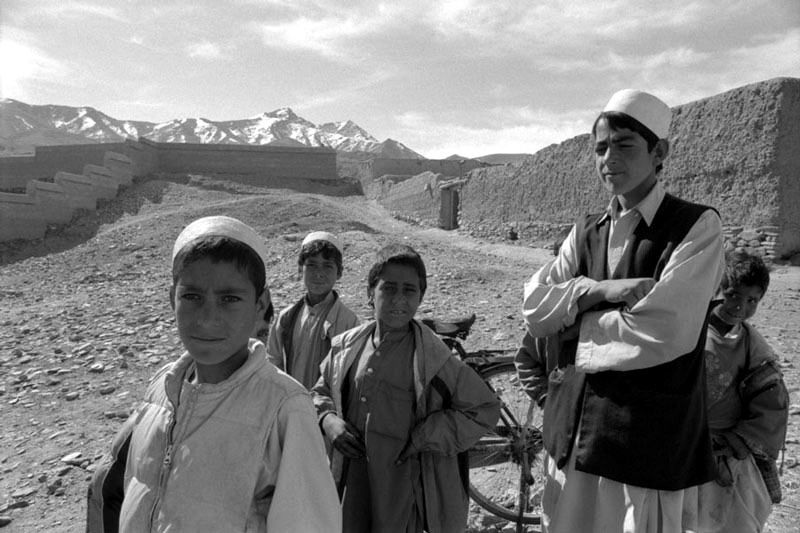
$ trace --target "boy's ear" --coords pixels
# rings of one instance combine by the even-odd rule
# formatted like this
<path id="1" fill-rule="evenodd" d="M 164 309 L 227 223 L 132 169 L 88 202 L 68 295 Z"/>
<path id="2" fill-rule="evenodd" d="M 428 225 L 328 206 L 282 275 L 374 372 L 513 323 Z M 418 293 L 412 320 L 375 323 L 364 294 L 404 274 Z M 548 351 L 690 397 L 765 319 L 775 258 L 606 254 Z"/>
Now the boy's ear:
<path id="1" fill-rule="evenodd" d="M 173 284 L 170 289 L 169 294 L 170 305 L 173 311 L 175 310 L 175 295 L 176 291 L 175 289 L 175 285 Z"/>
<path id="2" fill-rule="evenodd" d="M 271 295 L 268 287 L 265 286 L 260 296 L 256 299 L 257 312 L 257 316 L 263 317 L 271 301 Z"/>
<path id="3" fill-rule="evenodd" d="M 670 147 L 668 139 L 659 139 L 656 144 L 654 148 L 655 160 L 656 164 L 661 164 L 666 159 L 669 152 Z"/>

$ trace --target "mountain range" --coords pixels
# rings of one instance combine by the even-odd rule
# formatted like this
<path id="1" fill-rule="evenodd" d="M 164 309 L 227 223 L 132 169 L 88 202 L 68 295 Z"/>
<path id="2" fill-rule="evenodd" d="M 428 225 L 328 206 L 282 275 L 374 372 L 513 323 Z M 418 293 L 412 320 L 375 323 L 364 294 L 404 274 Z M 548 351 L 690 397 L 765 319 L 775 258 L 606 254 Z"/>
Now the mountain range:
<path id="1" fill-rule="evenodd" d="M 175 119 L 161 123 L 117 119 L 91 107 L 74 107 L 58 105 L 32 105 L 12 99 L 0 99 L 0 153 L 32 152 L 34 146 L 113 142 L 142 137 L 158 142 L 237 144 L 327 147 L 343 152 L 364 152 L 387 158 L 425 158 L 400 142 L 390 139 L 381 142 L 350 120 L 317 125 L 297 115 L 289 108 L 280 108 L 251 118 L 225 121 L 213 121 L 202 118 Z"/>

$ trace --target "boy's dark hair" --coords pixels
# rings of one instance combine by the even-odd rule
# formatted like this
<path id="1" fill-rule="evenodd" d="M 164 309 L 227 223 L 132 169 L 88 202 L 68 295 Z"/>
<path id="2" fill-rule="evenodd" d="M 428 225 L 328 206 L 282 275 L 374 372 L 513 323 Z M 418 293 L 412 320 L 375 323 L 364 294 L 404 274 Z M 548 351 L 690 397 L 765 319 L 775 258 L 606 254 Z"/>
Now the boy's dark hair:
<path id="1" fill-rule="evenodd" d="M 390 244 L 380 249 L 377 253 L 375 262 L 372 266 L 368 274 L 367 285 L 368 302 L 372 307 L 373 303 L 374 290 L 379 280 L 380 275 L 387 264 L 392 264 L 408 266 L 413 268 L 417 273 L 419 278 L 420 294 L 420 298 L 424 297 L 427 286 L 427 278 L 426 269 L 423 261 L 417 252 L 411 247 L 407 245 L 397 244 Z"/>
<path id="2" fill-rule="evenodd" d="M 624 113 L 616 111 L 601 112 L 593 124 L 591 132 L 593 138 L 596 133 L 596 128 L 600 120 L 605 120 L 611 130 L 617 131 L 623 129 L 627 129 L 641 135 L 646 141 L 648 152 L 652 152 L 659 140 L 658 136 L 647 127 L 634 118 Z M 658 173 L 663 169 L 663 164 L 659 163 L 656 168 L 656 173 Z"/>
<path id="3" fill-rule="evenodd" d="M 723 291 L 735 286 L 756 286 L 766 293 L 770 280 L 769 269 L 760 257 L 743 251 L 735 251 L 727 253 L 725 270 L 719 287 Z"/>
<path id="4" fill-rule="evenodd" d="M 173 281 L 170 296 L 173 301 L 175 288 L 181 272 L 189 265 L 197 261 L 207 258 L 216 263 L 223 262 L 233 263 L 237 269 L 245 274 L 254 285 L 256 299 L 260 297 L 266 284 L 266 275 L 264 263 L 256 252 L 244 243 L 228 237 L 218 236 L 207 236 L 192 242 L 181 250 L 174 258 L 172 270 Z"/>
<path id="5" fill-rule="evenodd" d="M 320 240 L 316 240 L 302 246 L 298 258 L 298 269 L 301 274 L 306 259 L 320 253 L 324 259 L 328 260 L 333 259 L 336 264 L 339 276 L 343 271 L 343 261 L 341 251 L 328 241 Z"/>

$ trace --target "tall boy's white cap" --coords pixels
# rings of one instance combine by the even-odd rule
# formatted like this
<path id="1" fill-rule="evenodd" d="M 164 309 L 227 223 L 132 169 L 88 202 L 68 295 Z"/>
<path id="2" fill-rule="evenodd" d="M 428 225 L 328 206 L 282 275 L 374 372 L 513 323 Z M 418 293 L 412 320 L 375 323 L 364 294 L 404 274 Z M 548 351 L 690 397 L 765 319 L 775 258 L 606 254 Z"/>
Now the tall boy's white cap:
<path id="1" fill-rule="evenodd" d="M 648 128 L 660 138 L 667 138 L 672 115 L 671 109 L 660 99 L 648 93 L 631 89 L 625 89 L 617 92 L 612 96 L 603 112 L 614 111 L 624 113 L 635 119 Z"/>
<path id="2" fill-rule="evenodd" d="M 190 243 L 202 237 L 212 236 L 227 237 L 239 241 L 253 249 L 261 259 L 266 271 L 267 261 L 267 252 L 262 240 L 252 228 L 238 220 L 227 216 L 210 216 L 193 221 L 179 234 L 173 246 L 172 257 L 173 262 L 179 252 Z"/>
<path id="3" fill-rule="evenodd" d="M 328 232 L 320 231 L 315 231 L 317 232 L 312 232 L 307 235 L 302 242 L 301 247 L 307 244 L 317 240 L 326 241 L 333 245 L 340 253 L 343 251 L 341 243 L 338 238 L 334 235 Z"/>

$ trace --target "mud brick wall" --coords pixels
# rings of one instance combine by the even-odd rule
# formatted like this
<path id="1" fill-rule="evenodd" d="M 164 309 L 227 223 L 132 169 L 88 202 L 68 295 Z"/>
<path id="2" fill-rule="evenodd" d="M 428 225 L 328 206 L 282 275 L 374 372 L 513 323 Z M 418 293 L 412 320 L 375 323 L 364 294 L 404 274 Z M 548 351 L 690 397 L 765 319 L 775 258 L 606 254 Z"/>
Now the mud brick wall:
<path id="1" fill-rule="evenodd" d="M 681 197 L 715 207 L 721 214 L 724 226 L 755 232 L 770 244 L 763 249 L 779 257 L 800 249 L 800 78 L 775 78 L 673 108 L 674 117 L 670 132 L 671 151 L 660 177 L 668 191 Z M 480 169 L 470 172 L 461 192 L 460 227 L 476 235 L 491 238 L 506 238 L 509 228 L 514 228 L 519 239 L 531 243 L 560 239 L 579 214 L 603 210 L 609 199 L 608 193 L 601 188 L 595 175 L 590 135 L 586 134 L 543 149 L 519 164 Z M 738 240 L 729 232 L 729 242 L 738 247 Z"/>
<path id="2" fill-rule="evenodd" d="M 375 179 L 385 175 L 417 175 L 427 172 L 437 173 L 449 177 L 460 177 L 470 170 L 490 166 L 476 159 L 405 159 L 377 158 L 363 163 L 364 173 Z"/>
<path id="3" fill-rule="evenodd" d="M 236 175 L 238 181 L 257 186 L 260 182 L 258 175 L 273 178 L 294 178 L 324 180 L 339 180 L 336 169 L 336 150 L 321 148 L 279 147 L 239 145 L 222 145 L 171 143 L 158 143 L 140 137 L 139 141 L 129 140 L 123 143 L 103 143 L 36 147 L 34 156 L 0 157 L 0 191 L 17 192 L 24 190 L 28 181 L 35 179 L 51 181 L 57 172 L 82 173 L 86 164 L 104 165 L 104 155 L 109 151 L 125 154 L 133 163 L 133 176 L 144 176 L 154 172 L 173 173 L 207 173 Z"/>
<path id="4" fill-rule="evenodd" d="M 60 171 L 80 174 L 86 164 L 103 165 L 105 153 L 111 151 L 125 153 L 125 143 L 99 143 L 97 144 L 88 144 L 36 147 L 34 156 L 0 157 L 0 190 L 24 189 L 28 181 L 33 179 L 52 180 L 55 174 Z"/>
<path id="5" fill-rule="evenodd" d="M 276 178 L 294 178 L 328 180 L 339 180 L 336 170 L 336 153 L 333 149 L 233 145 L 192 144 L 185 143 L 155 143 L 158 149 L 158 171 L 166 173 L 202 173 L 246 175 L 261 175 Z M 250 184 L 257 185 L 259 180 L 254 176 Z M 239 177 L 237 181 L 245 178 Z"/>
<path id="6" fill-rule="evenodd" d="M 383 190 L 376 195 L 379 202 L 396 217 L 414 223 L 422 225 L 437 226 L 439 221 L 441 198 L 441 192 L 438 185 L 446 179 L 441 173 L 425 172 L 399 182 L 393 182 L 389 180 L 379 180 L 383 185 Z"/>

